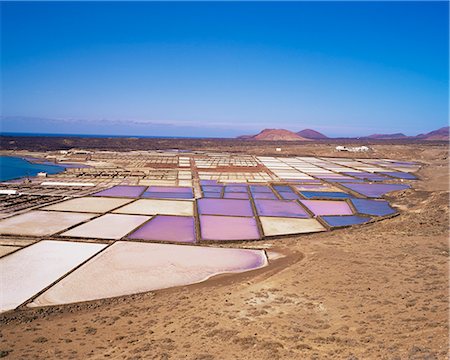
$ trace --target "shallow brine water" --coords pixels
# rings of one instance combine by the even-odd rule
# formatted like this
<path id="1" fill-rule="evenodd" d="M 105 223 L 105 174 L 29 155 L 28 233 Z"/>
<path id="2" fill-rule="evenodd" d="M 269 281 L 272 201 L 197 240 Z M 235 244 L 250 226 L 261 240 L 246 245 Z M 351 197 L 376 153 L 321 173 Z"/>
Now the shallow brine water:
<path id="1" fill-rule="evenodd" d="M 64 171 L 65 167 L 58 165 L 53 165 L 36 163 L 32 163 L 22 158 L 5 156 L 0 156 L 0 181 L 4 181 L 22 178 L 25 177 L 31 177 L 35 176 L 40 172 L 45 172 L 49 174 L 55 174 Z"/>

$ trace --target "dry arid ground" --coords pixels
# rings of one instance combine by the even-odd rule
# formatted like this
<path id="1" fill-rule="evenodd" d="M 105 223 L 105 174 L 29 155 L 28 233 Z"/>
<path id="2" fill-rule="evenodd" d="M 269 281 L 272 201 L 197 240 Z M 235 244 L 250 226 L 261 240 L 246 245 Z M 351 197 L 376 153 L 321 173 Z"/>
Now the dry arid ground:
<path id="1" fill-rule="evenodd" d="M 444 145 L 422 145 L 418 144 L 388 145 L 378 144 L 371 156 L 420 161 L 426 164 L 419 173 L 421 180 L 415 183 L 415 189 L 393 194 L 389 199 L 401 212 L 400 216 L 368 225 L 305 236 L 299 236 L 252 243 L 245 243 L 233 246 L 262 246 L 272 244 L 274 250 L 284 253 L 286 257 L 272 262 L 269 267 L 244 274 L 222 276 L 200 284 L 117 299 L 74 305 L 32 310 L 26 309 L 5 314 L 1 318 L 1 354 L 8 359 L 203 359 L 448 359 L 448 262 L 449 258 L 448 229 L 449 220 L 448 189 L 448 147 Z M 322 145 L 309 154 L 336 156 L 331 146 Z M 294 143 L 289 152 L 296 152 Z"/>

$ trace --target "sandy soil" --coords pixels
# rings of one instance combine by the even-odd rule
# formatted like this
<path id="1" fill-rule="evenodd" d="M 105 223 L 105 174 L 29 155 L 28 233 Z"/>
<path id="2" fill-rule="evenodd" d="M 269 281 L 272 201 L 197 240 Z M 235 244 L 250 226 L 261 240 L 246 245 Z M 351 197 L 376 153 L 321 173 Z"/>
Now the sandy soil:
<path id="1" fill-rule="evenodd" d="M 244 243 L 239 246 L 272 245 L 274 250 L 286 253 L 286 257 L 274 261 L 269 267 L 244 274 L 222 276 L 200 284 L 100 302 L 43 309 L 26 309 L 1 316 L 1 355 L 11 359 L 198 359 L 416 359 L 448 359 L 448 261 L 449 257 L 448 234 L 449 215 L 448 192 L 448 148 L 444 146 L 377 145 L 376 157 L 418 160 L 428 164 L 418 173 L 422 180 L 416 183 L 415 189 L 394 194 L 390 199 L 402 212 L 400 216 L 372 224 L 326 233 L 284 238 L 256 243 Z"/>

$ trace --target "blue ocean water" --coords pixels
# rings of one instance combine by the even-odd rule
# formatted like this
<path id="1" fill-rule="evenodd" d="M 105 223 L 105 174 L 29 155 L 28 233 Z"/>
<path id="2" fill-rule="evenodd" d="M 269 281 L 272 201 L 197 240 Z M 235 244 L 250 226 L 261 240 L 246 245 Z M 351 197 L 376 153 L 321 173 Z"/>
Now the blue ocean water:
<path id="1" fill-rule="evenodd" d="M 5 156 L 0 156 L 0 181 L 5 181 L 25 177 L 29 177 L 36 176 L 40 172 L 46 172 L 49 174 L 55 174 L 64 171 L 64 166 L 46 164 L 32 163 L 22 158 Z"/>

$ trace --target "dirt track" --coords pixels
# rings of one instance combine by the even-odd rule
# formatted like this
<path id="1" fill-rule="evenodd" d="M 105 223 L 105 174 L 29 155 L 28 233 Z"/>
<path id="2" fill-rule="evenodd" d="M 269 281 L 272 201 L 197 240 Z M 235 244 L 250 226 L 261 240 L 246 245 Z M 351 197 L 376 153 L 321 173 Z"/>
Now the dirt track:
<path id="1" fill-rule="evenodd" d="M 414 185 L 415 189 L 394 194 L 390 199 L 402 212 L 400 216 L 372 224 L 336 231 L 240 245 L 272 244 L 290 256 L 276 261 L 269 268 L 239 275 L 225 276 L 201 284 L 109 301 L 41 310 L 30 310 L 4 315 L 1 321 L 2 350 L 8 359 L 99 359 L 107 358 L 130 359 L 324 359 L 448 359 L 448 261 L 449 257 L 448 234 L 449 215 L 448 194 L 448 148 L 444 146 L 376 145 L 376 157 L 417 160 L 428 164 L 418 173 L 422 179 Z M 327 149 L 320 149 L 322 156 Z"/>

